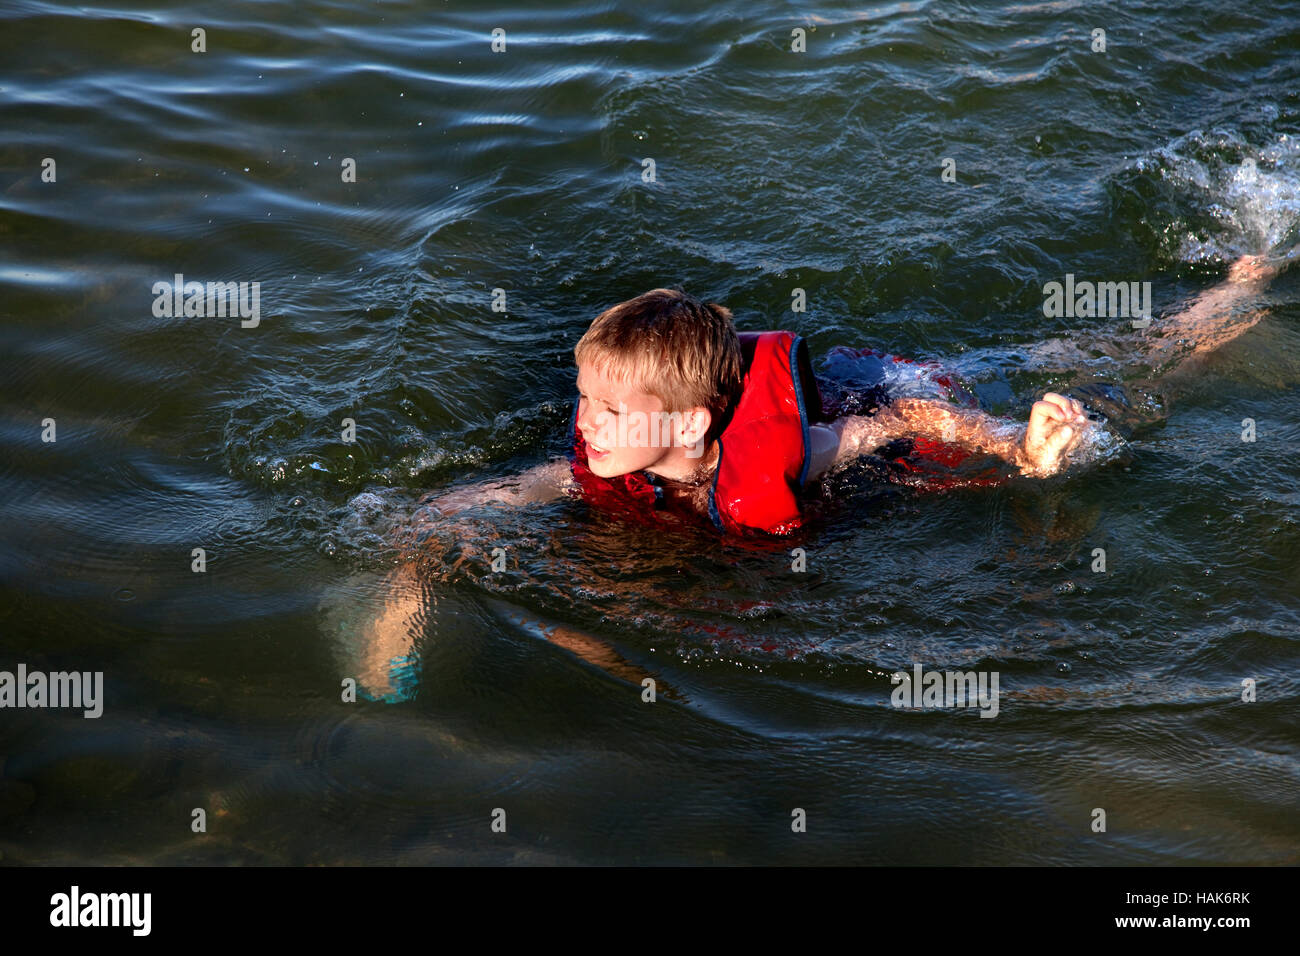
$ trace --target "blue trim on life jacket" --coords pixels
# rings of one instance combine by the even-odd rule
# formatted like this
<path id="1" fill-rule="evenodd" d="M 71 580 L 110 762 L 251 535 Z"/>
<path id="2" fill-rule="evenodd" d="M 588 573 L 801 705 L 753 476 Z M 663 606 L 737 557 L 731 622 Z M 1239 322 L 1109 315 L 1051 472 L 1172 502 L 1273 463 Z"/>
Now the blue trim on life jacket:
<path id="1" fill-rule="evenodd" d="M 789 358 L 793 384 L 800 416 L 803 436 L 803 460 L 798 481 L 799 489 L 803 488 L 811 465 L 810 442 L 810 425 L 804 398 L 804 393 L 798 365 L 798 349 L 803 340 L 800 336 L 793 335 L 790 349 Z"/>
<path id="2" fill-rule="evenodd" d="M 659 476 L 647 471 L 643 470 L 638 473 L 653 487 L 655 495 L 655 507 L 659 508 L 662 504 L 664 497 L 664 490 L 661 485 Z"/>
<path id="3" fill-rule="evenodd" d="M 718 458 L 715 468 L 715 475 L 708 493 L 708 509 L 710 518 L 719 531 L 726 532 L 716 501 L 716 493 L 718 481 L 721 471 L 724 449 L 721 435 L 716 439 L 718 446 Z"/>

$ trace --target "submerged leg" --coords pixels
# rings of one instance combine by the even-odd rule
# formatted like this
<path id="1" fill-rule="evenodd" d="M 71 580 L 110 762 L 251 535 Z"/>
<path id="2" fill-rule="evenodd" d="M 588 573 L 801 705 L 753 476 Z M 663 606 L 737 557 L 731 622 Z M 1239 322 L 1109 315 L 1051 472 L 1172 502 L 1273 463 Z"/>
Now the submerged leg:
<path id="1" fill-rule="evenodd" d="M 1121 373 L 1145 366 L 1151 379 L 1161 379 L 1171 374 L 1187 358 L 1208 353 L 1237 338 L 1267 315 L 1258 298 L 1287 262 L 1248 254 L 1233 262 L 1225 280 L 1195 296 L 1184 308 L 1152 321 L 1148 328 L 1116 331 L 1093 330 L 1071 337 L 1057 337 L 1038 343 L 1015 346 L 1010 353 L 1021 360 L 1028 372 L 1079 372 L 1087 369 Z"/>
<path id="2" fill-rule="evenodd" d="M 1153 320 L 1146 329 L 1096 331 L 1015 347 L 1012 355 L 1025 373 L 1052 375 L 1074 380 L 1073 386 L 1058 380 L 1052 386 L 1084 403 L 1091 411 L 1101 413 L 1124 436 L 1169 416 L 1170 402 L 1209 354 L 1237 338 L 1269 314 L 1262 297 L 1270 281 L 1290 263 L 1291 258 L 1245 255 L 1232 264 L 1225 280 L 1199 293 L 1182 308 Z"/>
<path id="3" fill-rule="evenodd" d="M 1259 300 L 1269 283 L 1280 271 L 1279 265 L 1260 256 L 1246 255 L 1233 263 L 1225 280 L 1197 295 L 1187 307 L 1160 320 L 1158 326 L 1153 326 L 1154 335 L 1144 344 L 1143 351 L 1158 378 L 1170 377 L 1186 359 L 1203 355 L 1221 347 L 1251 328 L 1267 315 Z"/>
<path id="4" fill-rule="evenodd" d="M 411 565 L 402 565 L 383 577 L 371 572 L 361 572 L 342 582 L 322 600 L 322 628 L 334 649 L 341 676 L 355 679 L 360 696 L 372 700 L 397 701 L 407 699 L 413 692 L 415 653 L 435 601 L 425 590 Z"/>

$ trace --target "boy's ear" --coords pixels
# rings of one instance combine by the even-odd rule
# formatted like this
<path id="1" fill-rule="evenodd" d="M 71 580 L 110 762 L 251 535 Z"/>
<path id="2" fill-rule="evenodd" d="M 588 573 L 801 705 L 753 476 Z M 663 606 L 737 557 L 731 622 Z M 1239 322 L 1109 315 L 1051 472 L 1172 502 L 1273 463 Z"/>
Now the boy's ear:
<path id="1" fill-rule="evenodd" d="M 691 445 L 700 442 L 707 433 L 712 423 L 712 417 L 710 412 L 707 408 L 697 406 L 689 411 L 683 418 L 683 445 Z"/>

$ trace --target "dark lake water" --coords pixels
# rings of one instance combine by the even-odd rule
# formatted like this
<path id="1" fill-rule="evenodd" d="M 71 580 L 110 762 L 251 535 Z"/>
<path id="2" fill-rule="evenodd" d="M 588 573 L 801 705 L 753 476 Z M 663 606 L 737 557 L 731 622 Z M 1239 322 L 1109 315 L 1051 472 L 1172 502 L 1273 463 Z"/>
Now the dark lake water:
<path id="1" fill-rule="evenodd" d="M 941 361 L 965 376 L 990 411 L 1022 420 L 1043 390 L 1143 377 L 1142 360 L 1056 364 L 1038 342 L 1103 340 L 1115 322 L 1044 317 L 1043 284 L 1071 275 L 1151 283 L 1157 316 L 1220 280 L 1237 254 L 1289 248 L 1300 235 L 1300 17 L 1293 2 L 804 4 L 290 2 L 82 7 L 14 0 L 0 10 L 0 669 L 103 672 L 103 717 L 61 710 L 0 709 L 0 858 L 6 863 L 1300 863 L 1300 269 L 1272 284 L 1259 324 L 1167 385 L 1165 417 L 1135 427 L 1123 452 L 1053 478 L 927 495 L 850 469 L 829 483 L 830 515 L 781 548 L 746 548 L 703 531 L 649 532 L 565 501 L 518 510 L 477 508 L 434 528 L 424 562 L 403 561 L 395 544 L 428 493 L 510 474 L 561 453 L 574 394 L 572 346 L 598 311 L 648 289 L 673 285 L 731 307 L 741 329 L 787 328 L 807 337 L 814 357 L 842 343 Z M 894 708 L 890 673 L 914 667 L 998 673 L 1000 711 Z M 259 282 L 259 320 L 156 314 L 154 283 Z M 359 701 L 340 700 L 345 677 L 363 681 Z M 793 288 L 807 290 L 807 312 L 791 312 Z"/>

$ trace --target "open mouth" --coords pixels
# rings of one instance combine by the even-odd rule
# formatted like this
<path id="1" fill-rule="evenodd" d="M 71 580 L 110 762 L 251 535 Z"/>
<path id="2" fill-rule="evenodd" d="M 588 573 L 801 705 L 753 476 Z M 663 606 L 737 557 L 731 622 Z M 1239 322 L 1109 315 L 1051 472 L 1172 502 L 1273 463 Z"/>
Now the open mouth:
<path id="1" fill-rule="evenodd" d="M 610 454 L 609 450 L 605 449 L 589 441 L 586 441 L 588 458 L 592 460 L 602 460 Z"/>

